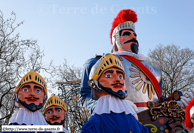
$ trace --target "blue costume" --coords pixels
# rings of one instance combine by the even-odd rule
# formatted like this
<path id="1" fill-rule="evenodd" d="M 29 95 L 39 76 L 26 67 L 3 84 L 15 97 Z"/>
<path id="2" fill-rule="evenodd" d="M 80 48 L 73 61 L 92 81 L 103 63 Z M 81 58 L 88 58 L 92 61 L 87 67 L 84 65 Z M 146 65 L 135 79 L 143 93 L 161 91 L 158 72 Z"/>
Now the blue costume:
<path id="1" fill-rule="evenodd" d="M 130 131 L 133 133 L 147 133 L 148 131 L 148 129 L 141 124 L 135 119 L 137 119 L 136 114 L 132 108 L 126 101 L 127 100 L 122 100 L 118 98 L 111 95 L 107 95 L 99 98 L 98 100 L 92 116 L 89 120 L 82 128 L 81 133 L 130 133 Z"/>
<path id="2" fill-rule="evenodd" d="M 109 54 L 102 57 L 97 57 L 90 60 L 88 62 L 85 66 L 88 68 L 84 70 L 81 85 L 86 86 L 86 88 L 81 88 L 81 97 L 83 103 L 88 98 L 92 98 L 93 100 L 97 100 L 97 102 L 91 118 L 89 120 L 81 129 L 81 133 L 133 133 L 131 132 L 138 133 L 148 133 L 148 129 L 141 124 L 137 120 L 137 115 L 135 111 L 129 103 L 124 99 L 127 95 L 126 90 L 122 89 L 124 85 L 125 80 L 124 79 L 124 69 L 118 58 L 113 55 Z M 115 83 L 120 84 L 120 86 L 115 90 L 113 90 Z M 87 80 L 89 85 L 85 85 Z M 106 85 L 106 81 L 108 82 Z M 99 95 L 104 94 L 106 95 Z"/>
<path id="3" fill-rule="evenodd" d="M 98 115 L 96 114 L 92 116 L 89 120 L 82 128 L 82 129 L 81 133 L 130 133 L 131 130 L 131 133 L 148 133 L 148 129 L 142 125 L 136 120 L 134 116 L 130 114 L 128 115 L 127 115 L 124 113 L 112 113 L 108 114 L 104 114 Z"/>

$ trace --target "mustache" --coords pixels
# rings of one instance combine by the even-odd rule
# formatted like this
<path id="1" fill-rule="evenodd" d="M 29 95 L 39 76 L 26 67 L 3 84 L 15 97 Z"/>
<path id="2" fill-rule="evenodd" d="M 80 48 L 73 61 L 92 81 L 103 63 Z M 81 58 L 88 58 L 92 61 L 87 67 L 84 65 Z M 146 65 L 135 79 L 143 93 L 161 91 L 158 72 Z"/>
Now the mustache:
<path id="1" fill-rule="evenodd" d="M 51 118 L 49 119 L 54 119 L 59 118 L 61 117 L 54 116 Z"/>
<path id="2" fill-rule="evenodd" d="M 121 83 L 116 83 L 114 84 L 110 84 L 113 85 L 122 85 L 123 86 L 125 84 Z"/>
<path id="3" fill-rule="evenodd" d="M 35 99 L 39 99 L 40 98 L 32 97 L 24 97 L 27 99 L 33 99 L 31 98 Z"/>
<path id="4" fill-rule="evenodd" d="M 139 45 L 137 40 L 133 38 L 134 39 L 129 40 L 125 42 L 124 41 L 124 45 L 126 43 L 132 42 L 135 42 Z"/>

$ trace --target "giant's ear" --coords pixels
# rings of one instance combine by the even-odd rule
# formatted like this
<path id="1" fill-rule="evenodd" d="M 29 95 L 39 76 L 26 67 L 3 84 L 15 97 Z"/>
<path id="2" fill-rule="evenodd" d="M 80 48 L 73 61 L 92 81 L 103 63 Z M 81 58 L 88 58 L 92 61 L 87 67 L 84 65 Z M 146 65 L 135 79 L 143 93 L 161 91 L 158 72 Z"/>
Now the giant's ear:
<path id="1" fill-rule="evenodd" d="M 131 46 L 131 51 L 136 54 L 138 54 L 138 46 L 134 43 L 132 43 Z"/>

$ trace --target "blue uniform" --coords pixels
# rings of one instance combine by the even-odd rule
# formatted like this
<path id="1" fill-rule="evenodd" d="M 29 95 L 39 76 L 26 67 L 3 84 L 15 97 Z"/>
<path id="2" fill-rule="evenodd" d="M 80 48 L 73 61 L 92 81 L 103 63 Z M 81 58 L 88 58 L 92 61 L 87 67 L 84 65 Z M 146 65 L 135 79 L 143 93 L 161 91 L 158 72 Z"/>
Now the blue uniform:
<path id="1" fill-rule="evenodd" d="M 149 133 L 148 129 L 138 122 L 133 115 L 129 114 L 127 115 L 124 113 L 113 113 L 113 112 L 109 114 L 104 114 L 98 115 L 96 114 L 92 116 L 86 124 L 82 127 L 81 132 L 82 133 Z"/>

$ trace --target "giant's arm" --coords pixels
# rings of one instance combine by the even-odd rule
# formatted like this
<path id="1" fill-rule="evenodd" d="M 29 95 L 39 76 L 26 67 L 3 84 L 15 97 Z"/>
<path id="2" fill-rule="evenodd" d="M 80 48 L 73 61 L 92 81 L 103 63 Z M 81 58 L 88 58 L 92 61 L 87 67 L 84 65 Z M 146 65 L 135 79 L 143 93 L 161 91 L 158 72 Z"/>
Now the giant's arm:
<path id="1" fill-rule="evenodd" d="M 91 98 L 91 89 L 88 84 L 90 71 L 92 67 L 98 60 L 98 58 L 99 60 L 101 56 L 97 56 L 94 58 L 92 58 L 86 61 L 85 65 L 84 63 L 84 68 L 82 74 L 81 85 L 80 92 L 81 98 L 80 96 L 82 104 L 84 103 L 84 102 L 87 98 Z"/>

